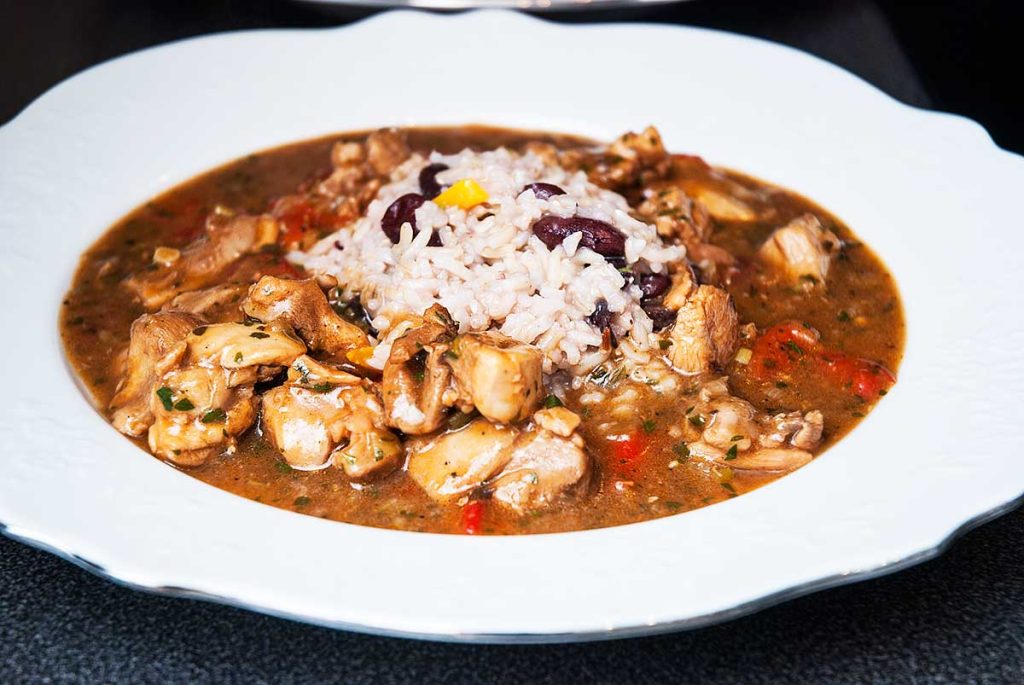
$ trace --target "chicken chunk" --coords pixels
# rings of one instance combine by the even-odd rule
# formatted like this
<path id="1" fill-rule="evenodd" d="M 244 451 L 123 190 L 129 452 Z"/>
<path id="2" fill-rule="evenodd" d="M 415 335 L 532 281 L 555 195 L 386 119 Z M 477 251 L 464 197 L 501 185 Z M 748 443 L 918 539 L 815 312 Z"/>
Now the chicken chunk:
<path id="1" fill-rule="evenodd" d="M 361 382 L 362 378 L 320 362 L 307 355 L 302 355 L 294 360 L 287 370 L 287 381 L 298 384 L 312 386 L 321 386 L 325 384 L 336 385 L 356 385 Z"/>
<path id="2" fill-rule="evenodd" d="M 832 256 L 837 252 L 840 246 L 840 240 L 832 232 L 824 228 L 819 220 L 811 214 L 805 214 L 773 232 L 758 251 L 759 258 L 773 268 L 779 276 L 792 283 L 802 281 L 816 283 L 824 283 L 830 269 Z"/>
<path id="3" fill-rule="evenodd" d="M 555 502 L 567 492 L 585 479 L 589 472 L 589 460 L 583 449 L 583 442 L 580 437 L 571 433 L 567 436 L 558 434 L 539 426 L 521 434 L 511 448 L 511 457 L 502 469 L 500 474 L 486 486 L 496 501 L 518 512 L 542 508 Z"/>
<path id="4" fill-rule="evenodd" d="M 315 192 L 324 198 L 330 199 L 336 219 L 335 225 L 341 225 L 361 214 L 367 204 L 376 194 L 382 182 L 392 171 L 409 157 L 410 151 L 402 132 L 395 129 L 384 129 L 370 134 L 365 142 L 342 141 L 335 144 L 331 153 L 333 172 L 315 187 Z M 280 209 L 287 210 L 287 202 Z"/>
<path id="5" fill-rule="evenodd" d="M 376 131 L 368 135 L 366 143 L 366 155 L 368 163 L 378 175 L 384 176 L 388 175 L 409 158 L 411 152 L 403 132 L 398 129 L 390 128 Z"/>
<path id="6" fill-rule="evenodd" d="M 805 414 L 798 411 L 777 414 L 770 417 L 764 417 L 762 421 L 764 428 L 759 442 L 762 446 L 768 448 L 776 448 L 790 445 L 799 449 L 808 450 L 813 449 L 820 443 L 823 432 L 824 418 L 821 412 L 816 409 Z"/>
<path id="7" fill-rule="evenodd" d="M 189 334 L 186 340 L 190 361 L 213 363 L 228 371 L 259 367 L 276 366 L 280 367 L 289 366 L 296 358 L 305 353 L 306 348 L 286 324 L 274 322 L 266 325 L 248 325 L 236 323 L 224 323 L 198 327 Z"/>
<path id="8" fill-rule="evenodd" d="M 147 309 L 156 309 L 181 293 L 202 288 L 211 283 L 223 270 L 240 257 L 275 242 L 279 231 L 278 221 L 267 215 L 259 216 L 237 215 L 229 210 L 219 207 L 207 218 L 205 234 L 180 252 L 180 257 L 172 262 L 157 266 L 153 271 L 146 271 L 125 281 L 125 285 L 136 294 Z"/>
<path id="9" fill-rule="evenodd" d="M 478 418 L 459 430 L 430 438 L 419 438 L 412 442 L 408 465 L 409 476 L 433 499 L 443 502 L 451 502 L 477 488 L 500 471 L 511 458 L 508 448 L 516 441 L 518 433 L 515 429 L 495 424 L 483 418 Z"/>
<path id="10" fill-rule="evenodd" d="M 513 423 L 527 419 L 539 405 L 543 391 L 542 376 L 543 354 L 540 349 L 517 341 L 498 332 L 465 333 L 454 339 L 446 356 L 453 371 L 459 393 L 485 417 L 499 423 Z"/>
<path id="11" fill-rule="evenodd" d="M 749 222 L 757 219 L 758 215 L 751 207 L 742 200 L 734 196 L 715 189 L 704 184 L 691 187 L 691 191 L 694 195 L 696 200 L 704 207 L 711 216 L 720 221 L 734 221 Z"/>
<path id="12" fill-rule="evenodd" d="M 332 464 L 343 469 L 351 479 L 365 479 L 392 471 L 400 462 L 403 451 L 399 438 L 384 426 L 383 407 L 373 387 L 353 376 L 341 372 L 333 378 L 344 380 L 354 379 L 357 384 L 335 386 L 326 380 L 310 385 L 312 373 L 300 375 L 297 379 L 269 391 L 263 397 L 263 426 L 266 433 L 291 467 L 300 470 L 315 470 Z"/>
<path id="13" fill-rule="evenodd" d="M 703 441 L 716 447 L 726 450 L 735 445 L 738 450 L 747 450 L 759 437 L 759 426 L 756 421 L 757 411 L 750 403 L 735 397 L 727 396 L 715 399 L 708 403 L 704 412 L 709 418 L 702 435 Z"/>
<path id="14" fill-rule="evenodd" d="M 202 463 L 216 453 L 234 450 L 236 436 L 248 429 L 255 417 L 254 383 L 273 377 L 278 367 L 286 366 L 305 351 L 305 347 L 285 325 L 273 323 L 265 326 L 249 326 L 234 322 L 196 326 L 175 349 L 165 357 L 167 370 L 154 385 L 160 385 L 151 392 L 149 400 L 154 419 L 148 433 L 149 446 L 153 453 L 181 465 L 192 466 Z"/>
<path id="15" fill-rule="evenodd" d="M 814 458 L 809 451 L 792 448 L 763 448 L 741 454 L 735 458 L 725 462 L 729 467 L 735 470 L 776 472 L 788 472 L 804 466 Z"/>
<path id="16" fill-rule="evenodd" d="M 685 261 L 677 266 L 671 277 L 671 285 L 663 297 L 662 304 L 666 307 L 676 311 L 683 307 L 690 298 L 698 286 L 697 280 L 691 267 Z"/>
<path id="17" fill-rule="evenodd" d="M 313 349 L 333 357 L 343 358 L 345 351 L 369 345 L 369 339 L 363 330 L 345 320 L 332 309 L 323 292 L 314 280 L 288 280 L 265 275 L 251 287 L 242 307 L 245 313 L 252 317 L 267 322 L 277 320 L 288 322 Z"/>
<path id="18" fill-rule="evenodd" d="M 183 342 L 192 330 L 205 322 L 200 316 L 183 312 L 159 312 L 140 316 L 132 325 L 126 363 L 126 373 L 110 403 L 111 421 L 117 430 L 127 435 L 138 437 L 145 433 L 154 420 L 150 405 L 151 396 L 158 380 L 177 360 L 183 351 Z M 176 355 L 168 356 L 177 347 Z"/>
<path id="19" fill-rule="evenodd" d="M 451 502 L 476 491 L 490 494 L 499 504 L 521 512 L 550 505 L 585 480 L 590 472 L 590 462 L 583 448 L 583 441 L 575 432 L 580 418 L 564 407 L 539 410 L 526 430 L 496 424 L 483 418 L 476 419 L 461 429 L 430 438 L 419 438 L 414 441 L 408 464 L 409 475 L 433 499 L 443 502 Z"/>
<path id="20" fill-rule="evenodd" d="M 724 290 L 708 285 L 700 285 L 684 306 L 678 310 L 675 323 L 670 332 L 672 344 L 669 348 L 669 358 L 674 367 L 684 373 L 693 374 L 709 371 L 715 366 L 723 366 L 731 357 L 738 337 L 738 317 L 733 305 L 731 296 Z"/>
<path id="21" fill-rule="evenodd" d="M 408 434 L 419 435 L 434 431 L 444 423 L 446 409 L 452 403 L 446 400 L 452 385 L 452 370 L 444 358 L 456 333 L 456 327 L 449 313 L 438 304 L 425 311 L 421 322 L 393 342 L 389 359 L 383 369 L 383 397 L 388 424 Z"/>
<path id="22" fill-rule="evenodd" d="M 148 432 L 148 444 L 154 454 L 182 466 L 195 466 L 203 463 L 219 452 L 233 449 L 235 437 L 249 428 L 255 418 L 255 404 L 251 385 L 231 387 L 229 375 L 219 368 L 206 366 L 190 366 L 166 374 L 162 380 L 163 385 L 151 395 L 151 408 L 155 419 Z"/>
<path id="23" fill-rule="evenodd" d="M 563 154 L 563 163 L 570 167 L 583 166 L 588 169 L 588 175 L 593 182 L 603 187 L 619 191 L 627 190 L 663 177 L 671 167 L 671 158 L 664 146 L 659 132 L 653 127 L 648 127 L 641 133 L 628 132 L 617 139 L 604 150 L 596 155 L 588 153 L 581 155 Z"/>
<path id="24" fill-rule="evenodd" d="M 707 241 L 710 236 L 712 227 L 709 215 L 702 205 L 693 202 L 683 189 L 674 185 L 656 186 L 645 190 L 645 199 L 637 208 L 638 214 L 647 221 L 654 224 L 659 235 L 666 240 L 682 243 L 691 252 Z"/>
<path id="25" fill-rule="evenodd" d="M 241 322 L 244 318 L 244 314 L 241 309 L 241 301 L 248 291 L 249 285 L 242 283 L 230 283 L 203 289 L 184 292 L 178 295 L 163 305 L 162 309 L 168 311 L 179 311 L 202 315 L 211 321 L 222 322 Z"/>
<path id="26" fill-rule="evenodd" d="M 299 470 L 314 470 L 327 466 L 334 450 L 346 435 L 345 422 L 349 413 L 346 404 L 340 396 L 340 388 L 334 388 L 327 392 L 320 392 L 298 385 L 287 384 L 273 388 L 262 395 L 262 429 L 290 466 Z"/>

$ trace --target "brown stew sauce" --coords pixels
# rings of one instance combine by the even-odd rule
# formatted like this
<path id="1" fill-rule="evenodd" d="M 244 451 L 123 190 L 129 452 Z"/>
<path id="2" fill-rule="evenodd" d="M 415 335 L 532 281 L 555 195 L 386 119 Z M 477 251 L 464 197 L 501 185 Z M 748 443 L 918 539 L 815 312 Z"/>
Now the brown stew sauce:
<path id="1" fill-rule="evenodd" d="M 60 313 L 60 332 L 69 359 L 103 415 L 119 381 L 121 357 L 128 344 L 131 322 L 145 311 L 120 281 L 148 266 L 156 246 L 184 246 L 200 234 L 205 216 L 217 203 L 256 214 L 327 166 L 331 145 L 339 139 L 362 139 L 364 132 L 311 140 L 250 155 L 197 177 L 147 202 L 113 226 L 84 254 Z M 718 221 L 711 241 L 747 263 L 771 230 L 804 213 L 812 212 L 845 242 L 823 287 L 764 286 L 740 275 L 728 286 L 742 322 L 754 322 L 761 330 L 786 319 L 803 322 L 820 332 L 822 343 L 850 355 L 875 361 L 896 372 L 905 340 L 903 312 L 893 278 L 876 256 L 839 220 L 802 196 L 732 171 L 709 168 L 695 160 L 678 166 L 671 183 L 710 186 L 727 195 L 741 193 L 744 201 L 766 218 L 761 222 Z M 553 532 L 613 526 L 674 514 L 731 498 L 772 481 L 780 474 L 735 474 L 681 454 L 668 428 L 687 420 L 687 392 L 667 396 L 636 383 L 635 414 L 627 419 L 605 415 L 601 407 L 583 410 L 572 393 L 566 406 L 584 415 L 581 433 L 597 466 L 596 481 L 587 494 L 533 514 L 518 515 L 490 505 L 484 509 L 482 524 L 483 533 L 506 534 Z M 266 504 L 322 518 L 370 526 L 445 533 L 459 532 L 460 507 L 433 502 L 401 469 L 375 483 L 353 484 L 337 468 L 308 473 L 290 469 L 260 434 L 257 423 L 240 441 L 238 452 L 183 471 L 209 484 Z M 825 418 L 824 440 L 817 454 L 838 440 L 857 424 L 872 405 L 821 377 L 811 365 L 796 364 L 784 382 L 766 382 L 753 377 L 748 367 L 733 361 L 725 370 L 732 393 L 765 410 L 821 410 Z M 452 153 L 465 148 L 520 147 L 537 139 L 566 148 L 593 144 L 577 137 L 470 126 L 456 129 L 408 129 L 410 145 L 416 150 Z M 232 279 L 255 280 L 260 274 L 299 275 L 278 253 L 245 256 L 230 269 Z M 632 431 L 642 433 L 646 445 L 641 459 L 617 465 L 614 446 L 605 435 Z"/>

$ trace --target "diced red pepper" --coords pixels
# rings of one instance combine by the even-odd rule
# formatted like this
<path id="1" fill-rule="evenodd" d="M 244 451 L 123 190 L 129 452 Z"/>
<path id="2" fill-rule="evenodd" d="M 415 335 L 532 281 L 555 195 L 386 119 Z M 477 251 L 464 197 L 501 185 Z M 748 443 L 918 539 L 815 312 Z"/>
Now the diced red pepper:
<path id="1" fill-rule="evenodd" d="M 802 360 L 814 364 L 823 376 L 844 387 L 848 388 L 857 396 L 867 401 L 874 401 L 897 380 L 893 373 L 877 362 L 848 355 L 828 349 L 821 344 L 819 334 L 814 329 L 797 322 L 784 322 L 767 329 L 754 343 L 749 367 L 753 376 L 760 380 L 776 379 L 790 371 L 795 364 Z"/>
<path id="2" fill-rule="evenodd" d="M 480 500 L 474 500 L 467 503 L 462 509 L 460 519 L 460 527 L 463 533 L 469 535 L 475 535 L 481 533 L 484 508 L 484 502 Z"/>
<path id="3" fill-rule="evenodd" d="M 641 428 L 627 435 L 624 439 L 613 442 L 613 454 L 616 467 L 626 467 L 633 466 L 642 457 L 649 447 L 650 439 L 648 435 Z"/>
<path id="4" fill-rule="evenodd" d="M 313 206 L 307 201 L 298 199 L 294 196 L 288 196 L 276 202 L 273 207 L 272 212 L 281 223 L 284 229 L 281 236 L 281 242 L 286 245 L 300 242 L 304 235 L 304 230 L 309 223 L 313 213 Z"/>
<path id="5" fill-rule="evenodd" d="M 754 377 L 763 380 L 774 378 L 787 371 L 804 356 L 817 353 L 820 336 L 816 330 L 797 322 L 784 322 L 771 327 L 758 337 L 753 346 L 749 367 Z"/>
<path id="6" fill-rule="evenodd" d="M 866 401 L 873 401 L 894 384 L 896 380 L 895 376 L 881 364 L 865 359 L 853 357 L 839 353 L 828 352 L 821 355 L 820 362 L 823 373 L 845 387 L 849 387 L 855 395 Z"/>

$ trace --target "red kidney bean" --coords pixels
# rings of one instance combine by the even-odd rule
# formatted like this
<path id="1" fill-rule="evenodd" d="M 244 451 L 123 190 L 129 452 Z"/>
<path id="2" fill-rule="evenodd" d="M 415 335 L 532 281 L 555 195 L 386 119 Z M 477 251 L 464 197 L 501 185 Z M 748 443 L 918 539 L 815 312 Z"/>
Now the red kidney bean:
<path id="1" fill-rule="evenodd" d="M 666 274 L 655 274 L 639 274 L 637 277 L 637 284 L 641 291 L 643 299 L 653 299 L 661 296 L 668 290 L 671 284 L 671 280 Z"/>
<path id="2" fill-rule="evenodd" d="M 427 201 L 421 194 L 409 193 L 398 198 L 389 206 L 381 220 L 381 227 L 383 231 L 393 244 L 397 244 L 400 239 L 401 226 L 407 222 L 411 225 L 414 236 L 418 233 L 415 216 L 415 211 Z M 433 233 L 428 243 L 429 246 L 437 247 L 442 245 L 440 238 L 437 234 Z"/>
<path id="3" fill-rule="evenodd" d="M 556 185 L 547 183 L 532 183 L 523 187 L 520 193 L 531 190 L 538 200 L 546 200 L 551 197 L 565 194 L 565 191 L 560 187 Z"/>
<path id="4" fill-rule="evenodd" d="M 448 165 L 441 163 L 433 163 L 423 168 L 419 174 L 418 180 L 421 191 L 424 197 L 428 199 L 432 199 L 438 196 L 444 188 L 436 179 L 436 175 L 445 170 L 449 169 Z"/>
<path id="5" fill-rule="evenodd" d="M 663 329 L 675 322 L 676 312 L 661 305 L 649 304 L 643 306 L 644 310 L 652 320 L 654 330 L 658 331 Z"/>
<path id="6" fill-rule="evenodd" d="M 545 215 L 532 224 L 532 231 L 549 249 L 553 249 L 570 235 L 577 232 L 583 234 L 579 244 L 606 257 L 624 256 L 625 236 L 612 226 L 604 221 L 579 216 L 561 217 L 554 215 Z"/>

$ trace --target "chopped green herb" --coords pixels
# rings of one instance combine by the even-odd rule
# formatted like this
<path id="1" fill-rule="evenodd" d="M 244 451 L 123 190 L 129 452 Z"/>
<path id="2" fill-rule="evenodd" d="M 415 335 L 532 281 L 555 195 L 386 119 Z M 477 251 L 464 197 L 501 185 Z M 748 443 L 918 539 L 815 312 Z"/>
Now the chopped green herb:
<path id="1" fill-rule="evenodd" d="M 792 340 L 786 340 L 785 344 L 787 348 L 798 355 L 804 355 L 804 350 Z"/>
<path id="2" fill-rule="evenodd" d="M 727 451 L 725 455 L 725 460 L 732 460 L 737 457 L 738 449 L 738 445 L 734 444 L 733 443 Z"/>
<path id="3" fill-rule="evenodd" d="M 189 411 L 195 408 L 195 405 L 187 398 L 182 398 L 173 404 L 173 408 L 178 411 Z"/>
<path id="4" fill-rule="evenodd" d="M 737 495 L 736 491 L 732 484 L 727 482 L 719 483 L 727 492 L 729 492 L 731 497 Z"/>
<path id="5" fill-rule="evenodd" d="M 270 337 L 271 335 L 263 332 L 257 331 L 250 334 L 250 337 L 258 339 L 265 339 Z"/>
<path id="6" fill-rule="evenodd" d="M 689 416 L 688 421 L 694 426 L 698 428 L 702 428 L 705 424 L 705 419 L 697 413 L 693 415 Z"/>
<path id="7" fill-rule="evenodd" d="M 234 356 L 234 363 L 238 363 L 242 362 L 243 358 L 243 354 L 241 352 L 237 352 Z"/>
<path id="8" fill-rule="evenodd" d="M 425 372 L 423 369 L 414 371 L 413 376 L 416 381 L 423 381 L 425 377 Z"/>
<path id="9" fill-rule="evenodd" d="M 311 502 L 311 498 L 307 496 L 303 495 L 295 498 L 294 503 L 295 506 L 306 506 Z"/>
<path id="10" fill-rule="evenodd" d="M 851 412 L 853 416 L 858 418 L 862 418 L 866 415 L 862 412 L 858 411 L 855 411 Z"/>
<path id="11" fill-rule="evenodd" d="M 788 387 L 788 383 L 787 383 L 783 381 L 778 381 L 775 383 L 775 387 L 780 389 L 784 389 Z"/>
<path id="12" fill-rule="evenodd" d="M 655 421 L 649 419 L 642 422 L 642 427 L 646 434 L 651 434 L 655 429 L 656 425 Z"/>
<path id="13" fill-rule="evenodd" d="M 543 401 L 543 406 L 546 408 L 551 408 L 560 407 L 564 405 L 559 398 L 553 394 L 549 394 Z"/>
<path id="14" fill-rule="evenodd" d="M 684 442 L 680 442 L 672 447 L 674 453 L 684 458 L 689 457 L 690 451 L 688 445 Z"/>
<path id="15" fill-rule="evenodd" d="M 218 423 L 226 421 L 226 414 L 224 410 L 220 408 L 215 408 L 205 413 L 201 419 L 202 423 Z"/>
<path id="16" fill-rule="evenodd" d="M 878 392 L 879 396 L 886 396 L 888 391 L 884 389 L 880 389 Z"/>
<path id="17" fill-rule="evenodd" d="M 293 469 L 285 462 L 281 461 L 275 461 L 274 465 L 276 470 L 281 473 L 291 473 Z"/>
<path id="18" fill-rule="evenodd" d="M 730 439 L 731 442 L 736 442 L 740 441 L 744 439 L 744 436 L 739 434 L 735 434 L 737 435 L 733 435 Z"/>
<path id="19" fill-rule="evenodd" d="M 168 411 L 174 409 L 172 400 L 173 392 L 169 387 L 164 386 L 156 390 L 156 394 L 161 401 L 164 409 Z"/>
<path id="20" fill-rule="evenodd" d="M 334 389 L 335 386 L 331 383 L 327 382 L 322 382 L 316 384 L 312 386 L 312 391 L 319 393 L 325 393 L 329 392 Z"/>
<path id="21" fill-rule="evenodd" d="M 672 341 L 667 339 L 659 340 L 659 347 L 661 350 L 665 350 L 672 346 Z"/>
<path id="22" fill-rule="evenodd" d="M 443 356 L 448 359 L 453 360 L 458 360 L 459 356 L 456 352 L 450 349 L 444 352 Z"/>
<path id="23" fill-rule="evenodd" d="M 666 500 L 664 503 L 668 509 L 676 511 L 682 508 L 682 504 L 676 501 Z"/>
<path id="24" fill-rule="evenodd" d="M 852 317 L 847 310 L 840 310 L 837 315 L 837 320 L 841 322 L 847 322 L 851 321 Z"/>

